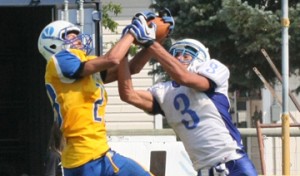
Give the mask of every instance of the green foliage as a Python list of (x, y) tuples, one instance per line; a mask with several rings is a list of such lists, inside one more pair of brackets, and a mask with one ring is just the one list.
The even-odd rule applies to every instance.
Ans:
[[(109, 4), (103, 5), (102, 12), (102, 25), (106, 28), (107, 28), (113, 32), (116, 32), (117, 28), (119, 24), (110, 18), (111, 14), (116, 15), (117, 15), (122, 12), (122, 8), (120, 4), (114, 4), (110, 2)], [(135, 45), (131, 45), (131, 46), (129, 49), (129, 55), (133, 56), (138, 52), (139, 48), (139, 47)], [(114, 42), (107, 43), (112, 46), (113, 46), (119, 41), (116, 41)]]
[(112, 14), (116, 15), (120, 14), (122, 9), (120, 4), (115, 4), (110, 2), (109, 4), (103, 5), (102, 10), (102, 24), (107, 30), (107, 28), (113, 32), (116, 32), (118, 25), (119, 24), (110, 18), (110, 13), (114, 13)]
[(139, 48), (137, 45), (131, 45), (129, 49), (129, 55), (133, 56), (138, 52)]
[[(275, 74), (262, 54), (260, 49), (265, 49), (272, 59), (277, 68), (281, 71), (281, 50), (282, 46), (281, 41), (282, 35), (281, 14), (281, 3), (275, 0), (253, 0), (253, 1), (239, 0), (156, 0), (155, 8), (162, 7), (166, 7), (170, 9), (175, 19), (175, 30), (171, 37), (175, 39), (190, 38), (197, 39), (209, 48), (211, 57), (219, 60), (226, 64), (231, 71), (230, 84), (230, 90), (250, 91), (262, 87), (262, 83), (253, 70), (256, 66), (266, 79), (272, 83), (276, 80)], [(300, 67), (300, 52), (300, 32), (299, 28), (300, 24), (300, 3), (295, 0), (289, 1), (289, 16), (290, 20), (289, 33), (289, 50), (290, 74), (300, 75), (297, 71)]]

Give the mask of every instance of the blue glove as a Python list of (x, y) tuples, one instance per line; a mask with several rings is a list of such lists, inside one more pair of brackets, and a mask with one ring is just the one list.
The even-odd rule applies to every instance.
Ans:
[(157, 15), (151, 11), (145, 11), (143, 12), (139, 12), (135, 14), (132, 20), (133, 20), (140, 17), (141, 16), (143, 16), (147, 22), (148, 21), (154, 19)]
[(123, 30), (122, 33), (121, 38), (126, 34), (127, 34), (132, 26), (132, 24), (127, 25)]
[[(145, 12), (140, 12), (136, 13), (132, 19), (132, 22), (137, 19), (139, 19), (140, 15), (141, 16), (147, 21), (154, 19), (156, 16), (156, 14), (150, 11), (143, 11)], [(131, 28), (132, 28), (132, 24), (129, 25), (128, 25), (123, 29), (122, 33), (122, 37), (127, 33), (128, 33)]]
[(159, 17), (161, 17), (164, 21), (166, 23), (170, 23), (169, 29), (169, 33), (168, 35), (173, 32), (175, 26), (175, 22), (169, 9), (167, 8), (163, 8), (163, 9), (159, 11)]
[(140, 15), (140, 16), (136, 18), (132, 21), (132, 25), (129, 30), (135, 37), (138, 43), (145, 47), (148, 47), (153, 44), (154, 41), (156, 37), (156, 26), (154, 23), (150, 23), (148, 26), (146, 19), (145, 20), (144, 16)]

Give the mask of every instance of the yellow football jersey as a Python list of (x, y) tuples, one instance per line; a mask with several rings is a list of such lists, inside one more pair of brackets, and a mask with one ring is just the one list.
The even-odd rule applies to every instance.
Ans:
[(66, 139), (66, 145), (62, 153), (62, 165), (66, 168), (72, 168), (77, 167), (91, 160), (103, 156), (109, 149), (106, 136), (105, 118), (105, 109), (107, 102), (107, 94), (104, 88), (102, 80), (99, 73), (81, 78), (76, 78), (76, 74), (82, 65), (81, 63), (88, 60), (96, 58), (96, 56), (86, 56), (83, 51), (74, 49), (63, 51), (54, 55), (48, 63), (46, 68), (45, 81), (47, 92), (52, 103), (54, 111), (58, 116), (58, 121), (64, 136)]

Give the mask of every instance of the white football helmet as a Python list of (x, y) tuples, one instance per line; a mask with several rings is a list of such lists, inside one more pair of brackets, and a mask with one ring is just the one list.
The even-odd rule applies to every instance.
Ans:
[(195, 61), (196, 60), (201, 62), (205, 62), (209, 60), (210, 60), (210, 55), (207, 48), (200, 42), (194, 39), (184, 39), (174, 43), (169, 50), (169, 53), (173, 55), (174, 57), (178, 54), (176, 53), (181, 53), (183, 56), (185, 52), (186, 53), (190, 54), (193, 58), (188, 64), (189, 64)]
[[(66, 21), (59, 20), (50, 23), (43, 29), (39, 37), (38, 42), (38, 47), (39, 51), (44, 57), (47, 61), (50, 60), (51, 56), (62, 50), (71, 48), (75, 48), (83, 50), (88, 54), (92, 51), (93, 48), (92, 43), (92, 37), (89, 35), (79, 33), (81, 32), (79, 28), (75, 25), (71, 23)], [(77, 38), (71, 39), (72, 40), (67, 40), (65, 39), (67, 34), (71, 32), (71, 31), (77, 34)], [(76, 46), (72, 44), (75, 40), (79, 40), (83, 43), (81, 48), (77, 48)]]

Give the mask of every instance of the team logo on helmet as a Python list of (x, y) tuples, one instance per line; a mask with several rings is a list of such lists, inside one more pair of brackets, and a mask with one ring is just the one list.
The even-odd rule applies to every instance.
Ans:
[(51, 36), (52, 36), (54, 32), (54, 28), (53, 27), (49, 27), (45, 29), (41, 37), (44, 39), (51, 38)]

